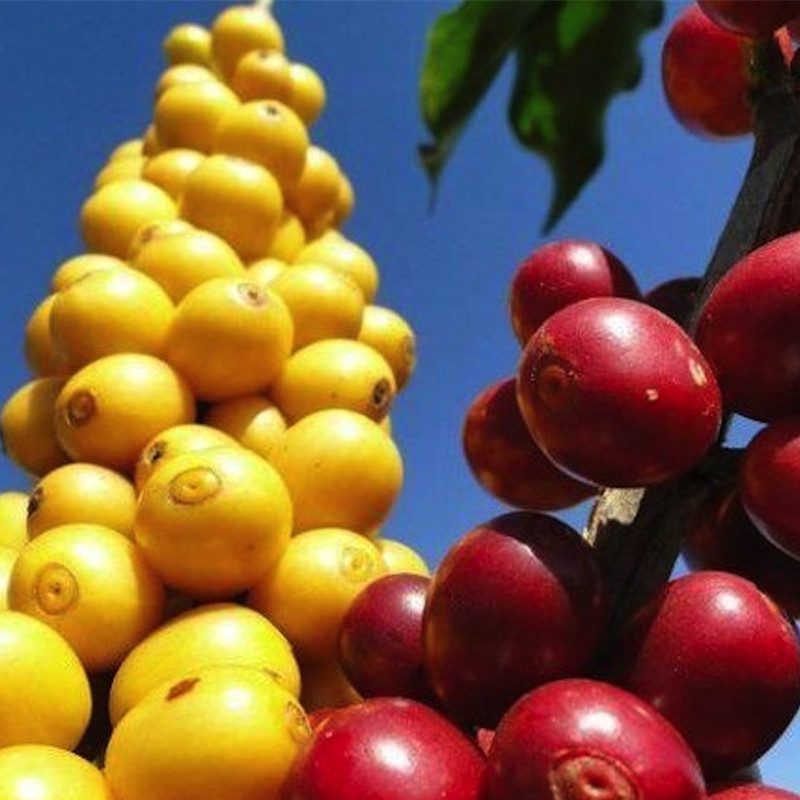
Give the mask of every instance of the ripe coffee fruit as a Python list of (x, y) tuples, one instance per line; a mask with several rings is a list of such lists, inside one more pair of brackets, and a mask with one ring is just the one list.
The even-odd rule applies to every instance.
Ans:
[(639, 299), (640, 293), (635, 281), (625, 265), (609, 250), (591, 241), (566, 239), (548, 243), (534, 250), (518, 267), (512, 280), (509, 301), (512, 326), (522, 347), (546, 318), (567, 305), (590, 297), (605, 296), (616, 296)]
[(592, 298), (566, 307), (545, 321), (527, 343), (519, 365), (517, 389), (520, 411), (536, 442), (558, 467), (585, 482), (614, 487), (644, 486), (677, 476), (697, 463), (715, 441), (721, 421), (721, 398), (714, 374), (688, 335), (672, 320), (644, 303), (620, 298)]
[(748, 444), (740, 467), (740, 486), (742, 503), (750, 519), (768, 540), (796, 559), (800, 559), (800, 524), (794, 499), (800, 485), (800, 416), (782, 418), (762, 429)]
[(109, 696), (109, 718), (114, 725), (149, 692), (162, 683), (177, 681), (190, 671), (220, 664), (227, 664), (251, 667), (269, 675), (296, 698), (300, 691), (300, 672), (290, 644), (275, 626), (261, 614), (236, 603), (207, 603), (179, 614), (153, 632), (131, 651), (115, 673)]
[(779, 417), (800, 412), (800, 339), (800, 268), (800, 231), (775, 239), (746, 255), (716, 284), (703, 308), (697, 325), (695, 340), (717, 376), (726, 409), (759, 421), (771, 421)]
[(709, 138), (729, 137), (743, 135), (753, 130), (753, 112), (747, 99), (751, 83), (750, 69), (754, 54), (752, 41), (723, 29), (710, 20), (694, 3), (684, 10), (676, 20), (665, 41), (662, 52), (662, 81), (667, 101), (677, 120), (692, 133)]
[(768, 34), (780, 28), (800, 14), (800, 2), (796, 0), (698, 0), (698, 6), (714, 23), (733, 33), (748, 37), (757, 38)]
[(289, 775), (282, 797), (286, 800), (360, 800), (378, 797), (382, 800), (474, 800), (478, 797), (479, 783), (484, 763), (479, 751), (466, 736), (438, 713), (420, 703), (400, 698), (373, 698), (356, 705), (334, 711), (318, 727), (317, 734), (297, 758)]
[(430, 578), (409, 574), (391, 574), (380, 578), (362, 590), (349, 607), (341, 622), (338, 644), (338, 657), (346, 676), (360, 694), (365, 697), (388, 696), (408, 697), (431, 705), (432, 693), (424, 670), (422, 648), (422, 622), (427, 590), (430, 584)]
[(134, 524), (134, 540), (166, 584), (194, 598), (211, 599), (227, 598), (248, 590), (281, 556), (289, 541), (292, 524), (292, 506), (286, 487), (277, 472), (262, 458), (238, 446), (215, 448), (177, 456), (151, 475), (142, 488)]
[(458, 721), (492, 727), (512, 703), (525, 692), (549, 680), (581, 674), (592, 657), (605, 620), (605, 604), (599, 571), (591, 547), (570, 527), (555, 518), (532, 512), (513, 512), (488, 521), (472, 530), (449, 550), (433, 576), (423, 623), (423, 645), (426, 667), (435, 692), (445, 709)]
[(469, 408), (462, 429), (462, 444), (467, 463), (481, 486), (498, 499), (518, 508), (543, 511), (567, 508), (596, 494), (597, 488), (576, 480), (560, 470), (547, 458), (533, 439), (520, 413), (516, 395), (516, 379), (512, 377), (498, 381), (485, 389), (474, 399)]
[(590, 800), (601, 798), (664, 800), (698, 800), (705, 797), (703, 778), (696, 759), (683, 739), (652, 707), (625, 691), (606, 683), (584, 679), (568, 679), (549, 683), (525, 695), (505, 715), (495, 733), (489, 752), (481, 797), (485, 800), (516, 800), (527, 798)]
[(722, 486), (713, 490), (698, 509), (689, 526), (683, 549), (684, 558), (692, 570), (719, 570), (736, 573), (750, 580), (794, 617), (800, 616), (800, 562), (780, 550), (767, 540), (755, 526), (743, 508), (735, 487)]
[(612, 671), (617, 683), (653, 705), (677, 728), (695, 752), (707, 778), (723, 777), (757, 760), (782, 734), (800, 705), (800, 645), (795, 627), (775, 603), (744, 578), (724, 572), (702, 571), (674, 579), (636, 614), (623, 632)]

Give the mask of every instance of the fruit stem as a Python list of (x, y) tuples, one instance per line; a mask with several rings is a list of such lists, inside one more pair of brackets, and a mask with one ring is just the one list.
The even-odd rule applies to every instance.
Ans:
[[(720, 482), (735, 479), (740, 452), (723, 448), (729, 417), (725, 418), (718, 442), (699, 466), (675, 480), (645, 489), (609, 489), (603, 492), (593, 510), (584, 536), (595, 546), (605, 575), (612, 608), (610, 629), (598, 663), (607, 662), (621, 627), (633, 612), (668, 580), (677, 561), (691, 516), (708, 492)], [(755, 87), (752, 99), (756, 117), (754, 149), (747, 172), (696, 295), (695, 306), (684, 327), (693, 332), (702, 307), (715, 284), (739, 259), (759, 246), (800, 226), (800, 60), (789, 69), (775, 40), (768, 37), (757, 44), (754, 68)]]

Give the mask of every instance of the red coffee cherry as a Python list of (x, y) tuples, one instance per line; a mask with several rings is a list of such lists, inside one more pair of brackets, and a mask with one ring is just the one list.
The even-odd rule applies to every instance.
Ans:
[(613, 487), (644, 486), (675, 477), (696, 464), (715, 441), (721, 420), (721, 398), (714, 374), (693, 342), (675, 322), (644, 303), (620, 298), (593, 298), (570, 305), (548, 318), (531, 338), (520, 360), (517, 389), (520, 411), (536, 442), (558, 467), (584, 482)]

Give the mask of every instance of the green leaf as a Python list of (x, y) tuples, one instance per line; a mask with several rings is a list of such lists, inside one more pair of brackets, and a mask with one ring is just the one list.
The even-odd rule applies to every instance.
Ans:
[(440, 16), (429, 31), (421, 78), (420, 89), (423, 118), (434, 138), (433, 142), (420, 147), (420, 158), (431, 180), (435, 183), (462, 130), (509, 55), (513, 52), (526, 25), (545, 4), (546, 0), (466, 0), (455, 9)]
[(553, 227), (602, 162), (604, 154), (604, 125), (607, 108), (616, 93), (633, 89), (639, 82), (643, 68), (637, 48), (640, 38), (662, 20), (663, 11), (662, 0), (560, 0), (557, 13), (539, 18), (524, 31), (517, 48), (517, 70), (509, 112), (511, 126), (521, 143), (546, 158), (554, 175), (554, 193), (544, 228), (547, 232)]
[(604, 150), (603, 129), (607, 107), (614, 95), (637, 86), (643, 69), (638, 52), (639, 39), (649, 30), (661, 23), (664, 0), (465, 0), (452, 11), (441, 15), (429, 31), (420, 85), (422, 114), (434, 141), (419, 148), (420, 158), (434, 186), (468, 121), (510, 55), (516, 55), (517, 69), (509, 110), (509, 122), (520, 143), (547, 159), (554, 176), (554, 191), (544, 230), (552, 228), (602, 162)]

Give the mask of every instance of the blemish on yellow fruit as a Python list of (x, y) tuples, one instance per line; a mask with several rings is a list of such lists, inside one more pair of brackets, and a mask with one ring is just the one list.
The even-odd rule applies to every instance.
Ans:
[(37, 603), (42, 610), (49, 614), (58, 615), (64, 613), (78, 601), (79, 595), (79, 587), (75, 577), (70, 570), (58, 563), (50, 563), (43, 567), (35, 579), (34, 592)]
[(348, 546), (342, 550), (339, 562), (340, 572), (347, 580), (360, 583), (367, 579), (376, 569), (376, 562), (369, 554), (362, 549)]
[(197, 467), (186, 470), (175, 477), (169, 484), (169, 496), (175, 502), (182, 505), (198, 505), (215, 496), (221, 489), (222, 483), (219, 477), (213, 470), (206, 467)]
[(79, 427), (87, 423), (97, 413), (97, 404), (93, 393), (89, 390), (81, 390), (74, 393), (69, 399), (65, 408), (65, 420), (70, 427)]
[(312, 730), (305, 713), (299, 705), (291, 701), (286, 704), (285, 718), (286, 720), (286, 727), (290, 735), (297, 743), (301, 744), (307, 741), (312, 735)]
[(165, 699), (169, 702), (190, 692), (200, 682), (200, 678), (194, 677), (182, 680), (170, 687)]

